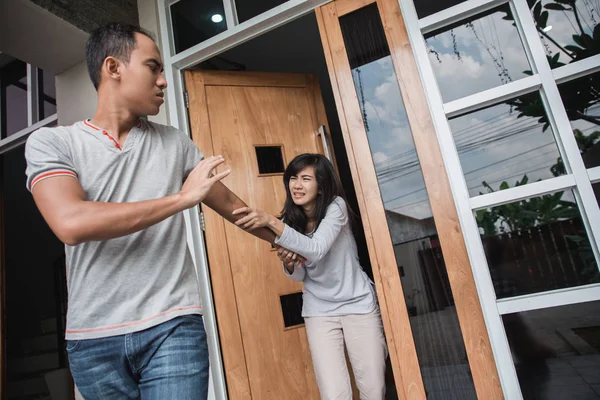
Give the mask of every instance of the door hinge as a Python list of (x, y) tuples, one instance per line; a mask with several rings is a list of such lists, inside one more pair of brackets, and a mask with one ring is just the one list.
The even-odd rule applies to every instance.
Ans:
[(189, 109), (189, 95), (187, 91), (184, 91), (184, 95), (185, 107)]
[(206, 231), (206, 224), (204, 214), (199, 208), (198, 211), (200, 222), (200, 226), (202, 230), (202, 231)]

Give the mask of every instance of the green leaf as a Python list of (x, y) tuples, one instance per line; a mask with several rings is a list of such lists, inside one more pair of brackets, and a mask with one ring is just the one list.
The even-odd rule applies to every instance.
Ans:
[(573, 35), (572, 37), (574, 42), (580, 46), (582, 47), (586, 47), (585, 44), (585, 43), (580, 35)]
[(589, 34), (585, 33), (581, 35), (581, 36), (583, 43), (583, 47), (587, 47), (587, 45), (591, 45), (593, 43), (593, 39), (592, 38)]
[(541, 2), (535, 5), (533, 9), (533, 15), (535, 20), (537, 20), (541, 14), (542, 6)]
[(509, 187), (508, 183), (505, 181), (503, 181), (500, 186), (499, 189), (502, 190), (508, 189)]
[(570, 10), (564, 6), (560, 4), (554, 3), (549, 3), (551, 4), (546, 4), (544, 7), (549, 10), (566, 11)]
[(560, 53), (556, 53), (551, 59), (552, 62), (550, 63), (552, 64), (557, 62), (560, 56)]
[(539, 27), (543, 29), (546, 28), (549, 15), (550, 14), (546, 11), (544, 11), (540, 16), (538, 23)]
[(600, 24), (597, 24), (594, 29), (593, 33), (593, 37), (595, 41), (600, 41)]

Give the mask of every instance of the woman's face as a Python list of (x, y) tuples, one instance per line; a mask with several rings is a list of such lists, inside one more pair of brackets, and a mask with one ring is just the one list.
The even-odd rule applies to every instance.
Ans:
[(315, 176), (314, 167), (309, 166), (298, 172), (298, 174), (290, 177), (289, 184), (289, 188), (293, 201), (295, 204), (304, 208), (305, 212), (309, 213), (315, 206), (319, 188)]

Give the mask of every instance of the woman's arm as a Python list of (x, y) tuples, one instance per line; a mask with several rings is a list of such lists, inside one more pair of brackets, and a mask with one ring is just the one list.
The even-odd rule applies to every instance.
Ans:
[(275, 241), (276, 244), (300, 255), (313, 262), (317, 262), (328, 253), (333, 244), (336, 240), (344, 225), (348, 224), (347, 210), (344, 201), (338, 198), (331, 203), (328, 208), (325, 216), (313, 236), (309, 237), (297, 231), (280, 221), (277, 222), (273, 221), (274, 217), (267, 214), (262, 211), (249, 208), (241, 209), (249, 214), (244, 218), (237, 221), (244, 229), (253, 229), (266, 226), (273, 230), (278, 236)]

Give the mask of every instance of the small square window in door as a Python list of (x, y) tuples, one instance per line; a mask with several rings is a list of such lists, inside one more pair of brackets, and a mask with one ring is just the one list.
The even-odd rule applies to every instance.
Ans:
[(282, 147), (281, 145), (262, 145), (260, 146), (255, 146), (259, 175), (283, 174), (285, 169)]
[(304, 320), (302, 316), (302, 309), (303, 303), (302, 292), (298, 292), (285, 295), (281, 295), (280, 299), (284, 322), (285, 328), (289, 328), (304, 324)]

